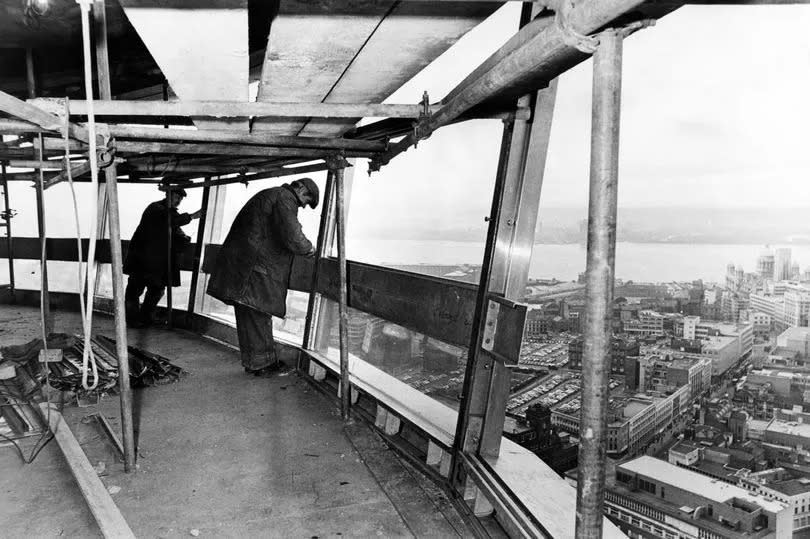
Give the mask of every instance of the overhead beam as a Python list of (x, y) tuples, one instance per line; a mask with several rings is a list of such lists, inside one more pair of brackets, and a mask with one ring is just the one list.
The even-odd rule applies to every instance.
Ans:
[(237, 183), (245, 183), (253, 181), (288, 176), (324, 171), (329, 168), (324, 161), (323, 163), (318, 163), (296, 167), (280, 167), (251, 175), (241, 175), (236, 177), (200, 182), (185, 186), (186, 189), (200, 187), (206, 187), (226, 185)]
[[(543, 87), (550, 80), (589, 57), (587, 53), (580, 51), (573, 42), (576, 34), (587, 36), (642, 5), (644, 0), (584, 0), (577, 2), (566, 12), (564, 24), (545, 24), (538, 30), (537, 24), (524, 26), (503, 48), (496, 52), (450, 93), (450, 98), (444, 101), (442, 107), (434, 113), (418, 129), (424, 136), (449, 123), (469, 109), (491, 98), (518, 90), (522, 92)], [(420, 140), (414, 133), (410, 133), (381, 156), (378, 164), (385, 164)]]
[[(222, 101), (182, 101), (96, 100), (93, 105), (95, 116), (156, 116), (203, 117), (225, 118), (232, 117), (300, 117), (345, 118), (379, 117), (400, 118), (419, 118), (423, 105), (413, 104), (361, 104), (339, 103), (242, 102)], [(62, 111), (65, 105), (61, 99), (47, 98), (37, 98), (30, 103), (49, 111)], [(70, 100), (69, 105), (70, 116), (87, 114), (87, 100)], [(440, 105), (431, 105), (431, 111), (439, 110)]]
[(285, 147), (358, 150), (371, 151), (383, 151), (385, 144), (380, 142), (321, 137), (304, 137), (275, 135), (262, 133), (248, 133), (237, 131), (224, 131), (211, 129), (199, 130), (177, 129), (161, 129), (145, 127), (111, 125), (109, 129), (111, 136), (119, 138), (135, 138), (162, 141), (210, 142), (252, 144), (276, 147)]
[[(87, 161), (71, 168), (69, 172), (71, 180), (79, 177), (90, 172), (91, 168), (90, 162)], [(68, 171), (64, 170), (51, 178), (44, 182), (44, 188), (46, 189), (60, 183), (68, 180)]]
[[(161, 153), (207, 155), (229, 155), (271, 157), (310, 157), (315, 158), (322, 157), (329, 151), (322, 149), (310, 148), (275, 147), (240, 144), (156, 142), (116, 140), (114, 146), (118, 152), (131, 153)], [(375, 152), (352, 150), (346, 150), (346, 155), (354, 157), (370, 157)]]
[[(54, 113), (48, 112), (37, 106), (25, 101), (19, 99), (7, 93), (0, 91), (0, 110), (18, 118), (31, 122), (41, 127), (46, 130), (59, 132), (63, 124), (62, 120)], [(84, 142), (89, 142), (89, 134), (86, 128), (76, 124), (68, 123), (68, 136)]]

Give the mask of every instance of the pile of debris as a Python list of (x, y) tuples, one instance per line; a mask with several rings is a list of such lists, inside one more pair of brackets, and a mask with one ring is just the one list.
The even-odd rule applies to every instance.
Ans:
[[(26, 399), (42, 386), (47, 384), (57, 390), (70, 392), (81, 398), (115, 393), (118, 385), (118, 360), (115, 353), (115, 341), (101, 335), (90, 340), (90, 347), (95, 358), (99, 382), (94, 390), (86, 390), (82, 385), (82, 357), (84, 350), (84, 342), (81, 336), (55, 333), (48, 336), (47, 353), (41, 339), (35, 339), (25, 344), (0, 348), (0, 382), (13, 382), (17, 386), (20, 397)], [(129, 346), (129, 361), (130, 383), (133, 388), (145, 387), (176, 382), (188, 373), (164, 357)], [(87, 378), (91, 384), (93, 377), (91, 372)]]

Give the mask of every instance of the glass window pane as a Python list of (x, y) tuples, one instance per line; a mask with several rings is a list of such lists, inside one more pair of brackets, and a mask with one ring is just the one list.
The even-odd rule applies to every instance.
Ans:
[(486, 240), (487, 224), (498, 161), (503, 124), (494, 120), (476, 120), (444, 128), (419, 144), (418, 151), (403, 154), (369, 178), (363, 172), (367, 166), (364, 160), (358, 160), (351, 195), (347, 224), (347, 255), (349, 259), (424, 274), (477, 283)]
[[(452, 435), (454, 430), (467, 361), (467, 350), (427, 336), (383, 319), (355, 309), (348, 308), (349, 369), (351, 373), (374, 387), (384, 386), (396, 402), (415, 407), (428, 415), (435, 413), (428, 419)], [(318, 350), (339, 365), (339, 324), (337, 303), (324, 297), (321, 310)], [(438, 406), (424, 407), (423, 395), (430, 397)]]

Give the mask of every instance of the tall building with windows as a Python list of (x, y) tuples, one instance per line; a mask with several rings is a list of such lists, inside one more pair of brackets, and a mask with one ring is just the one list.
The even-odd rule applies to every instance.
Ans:
[(806, 289), (802, 290), (796, 289), (785, 291), (784, 298), (784, 310), (783, 321), (786, 326), (791, 327), (808, 327), (810, 324), (810, 291)]
[(774, 281), (790, 280), (791, 276), (791, 248), (778, 248), (776, 251), (775, 265), (774, 270)]
[(760, 255), (757, 262), (757, 272), (761, 279), (773, 280), (774, 277), (775, 259), (774, 253), (769, 249), (764, 249)]

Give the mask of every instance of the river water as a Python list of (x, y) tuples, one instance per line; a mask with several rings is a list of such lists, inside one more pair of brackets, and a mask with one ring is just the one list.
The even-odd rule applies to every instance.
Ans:
[[(703, 280), (709, 282), (724, 282), (727, 263), (741, 264), (746, 271), (755, 272), (757, 259), (764, 246), (739, 244), (654, 244), (621, 242), (617, 244), (616, 278), (627, 280), (661, 282)], [(348, 257), (353, 260), (374, 264), (387, 265), (434, 264), (446, 265), (465, 264), (481, 264), (484, 250), (484, 243), (466, 242), (411, 240), (349, 240), (347, 247)], [(535, 244), (529, 274), (531, 278), (556, 278), (563, 281), (576, 280), (579, 273), (585, 270), (586, 251), (582, 244)], [(51, 290), (72, 291), (77, 288), (76, 265), (68, 262), (49, 262)], [(21, 288), (39, 288), (39, 269), (37, 260), (20, 260), (15, 263), (17, 284)], [(810, 266), (810, 245), (792, 246), (792, 259), (798, 261), (802, 270)], [(8, 267), (5, 260), (0, 260), (0, 284), (8, 282)], [(190, 278), (184, 277), (185, 285)]]
[[(756, 271), (756, 261), (764, 246), (748, 244), (692, 244), (619, 242), (617, 246), (616, 277), (624, 280), (647, 281), (688, 281), (699, 279), (718, 282), (724, 281), (727, 264), (741, 265), (748, 272)], [(375, 264), (481, 264), (484, 248), (482, 243), (464, 242), (409, 240), (365, 240), (347, 243), (347, 251), (350, 259)], [(560, 280), (576, 280), (579, 273), (585, 270), (586, 250), (583, 244), (535, 244), (529, 273), (531, 278), (556, 278)], [(791, 246), (793, 260), (799, 261), (802, 270), (810, 266), (810, 245)]]

